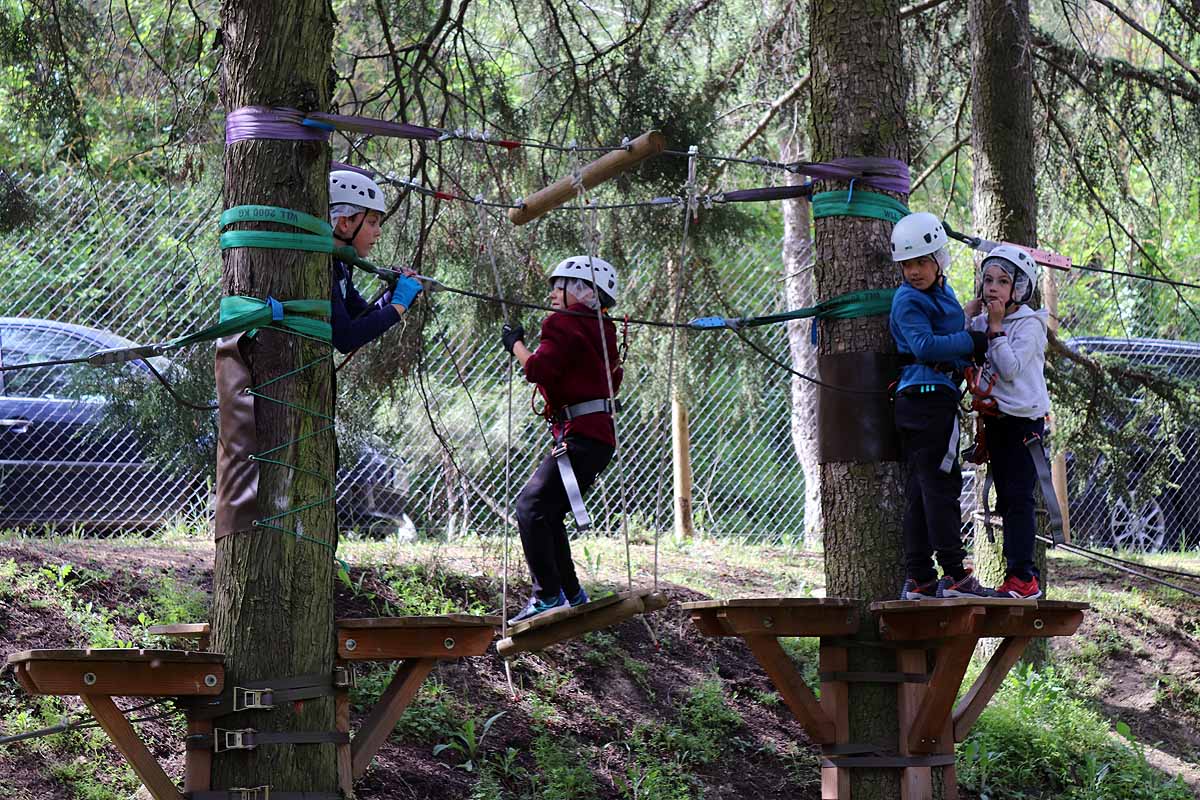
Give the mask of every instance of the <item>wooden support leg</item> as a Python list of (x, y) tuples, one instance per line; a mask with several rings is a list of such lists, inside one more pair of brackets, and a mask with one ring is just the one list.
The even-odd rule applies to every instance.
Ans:
[[(898, 687), (899, 753), (906, 756), (913, 754), (909, 746), (909, 734), (927, 692), (926, 684), (904, 683)], [(933, 795), (931, 767), (907, 767), (901, 769), (901, 800), (932, 800)], [(901, 649), (896, 652), (897, 670), (906, 673), (925, 673), (927, 669), (926, 652), (922, 649)]]
[(949, 717), (959, 688), (977, 641), (976, 636), (962, 636), (952, 638), (936, 650), (936, 664), (928, 687), (909, 732), (908, 745), (911, 753), (940, 753), (939, 741), (942, 737), (945, 720)]
[[(848, 707), (848, 684), (844, 681), (822, 681), (820, 705), (834, 726), (834, 744), (847, 744), (849, 740)], [(849, 770), (835, 767), (823, 767), (821, 771), (822, 800), (850, 800), (850, 779)], [(848, 672), (848, 650), (844, 647), (826, 646), (823, 639), (820, 651), (819, 668), (822, 673)]]
[(775, 637), (762, 635), (744, 635), (744, 639), (757, 660), (768, 675), (796, 718), (805, 729), (812, 741), (822, 744), (832, 744), (835, 740), (835, 729), (833, 721), (825, 712)]
[(953, 711), (953, 733), (955, 741), (963, 741), (985, 707), (1003, 682), (1008, 673), (1020, 658), (1031, 639), (1027, 637), (1009, 637), (1004, 639), (972, 686)]
[(183, 800), (182, 795), (141, 741), (131, 724), (117, 707), (110, 696), (83, 694), (81, 698), (101, 726), (124, 756), (155, 800)]
[[(956, 766), (952, 763), (941, 768), (943, 785), (942, 800), (959, 800)], [(954, 726), (951, 718), (946, 718), (939, 744), (939, 752), (953, 756), (955, 753), (953, 731)]]
[[(184, 792), (208, 791), (211, 787), (212, 749), (207, 749), (185, 750), (185, 769)], [(197, 720), (189, 718), (187, 722), (187, 735), (200, 735), (211, 739), (214, 728), (214, 723), (211, 719), (205, 720)]]
[[(353, 800), (353, 767), (351, 747), (349, 743), (337, 745), (337, 765), (339, 786), (345, 800)], [(350, 729), (350, 701), (348, 689), (339, 689), (335, 695), (335, 731), (349, 733)]]
[(351, 748), (353, 777), (357, 779), (363, 775), (374, 756), (390, 734), (405, 709), (415, 696), (421, 685), (437, 662), (433, 657), (407, 660), (401, 664), (388, 687), (352, 741)]

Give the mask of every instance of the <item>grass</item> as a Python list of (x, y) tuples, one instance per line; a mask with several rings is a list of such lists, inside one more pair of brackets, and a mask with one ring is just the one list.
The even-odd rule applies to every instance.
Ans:
[(1122, 722), (1115, 727), (1123, 740), (1113, 739), (1113, 727), (1069, 687), (1075, 681), (1050, 667), (1039, 671), (1018, 664), (979, 719), (967, 740), (958, 746), (959, 781), (986, 800), (1030, 800), (1034, 798), (1055, 798), (1059, 800), (1194, 800), (1193, 792), (1179, 779), (1170, 780), (1147, 762), (1141, 745), (1134, 740)]

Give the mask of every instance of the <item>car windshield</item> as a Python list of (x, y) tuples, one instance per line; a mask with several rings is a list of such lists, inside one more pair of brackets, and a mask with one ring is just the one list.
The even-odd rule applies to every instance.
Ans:
[[(86, 356), (97, 349), (94, 344), (65, 332), (32, 326), (5, 325), (0, 328), (0, 353), (6, 366)], [(7, 396), (51, 399), (76, 399), (71, 387), (86, 365), (62, 365), (53, 367), (20, 370), (5, 373), (4, 389)]]

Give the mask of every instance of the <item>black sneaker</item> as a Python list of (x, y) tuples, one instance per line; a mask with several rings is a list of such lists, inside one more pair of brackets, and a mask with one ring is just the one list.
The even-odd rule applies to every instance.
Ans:
[(924, 583), (920, 583), (914, 578), (908, 577), (904, 583), (900, 595), (900, 600), (909, 600), (932, 599), (937, 597), (938, 581), (936, 577)]
[(589, 596), (585, 589), (581, 585), (579, 592), (568, 600), (571, 607), (577, 607), (590, 602)]
[(564, 594), (560, 591), (559, 595), (552, 601), (540, 601), (536, 596), (532, 598), (524, 609), (516, 615), (508, 620), (509, 625), (527, 621), (543, 613), (567, 606), (567, 600)]
[(958, 580), (950, 576), (945, 576), (938, 582), (936, 594), (937, 598), (952, 598), (956, 597), (979, 598), (994, 598), (998, 596), (995, 591), (984, 586), (974, 577), (972, 569), (966, 569), (964, 576)]

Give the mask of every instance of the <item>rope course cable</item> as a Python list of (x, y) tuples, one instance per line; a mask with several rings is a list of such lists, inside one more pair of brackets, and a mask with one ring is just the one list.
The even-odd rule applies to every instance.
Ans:
[[(1068, 543), (1054, 544), (1052, 539), (1038, 534), (1036, 538), (1049, 546), (1063, 549), (1067, 552), (1075, 554), (1098, 563), (1195, 597), (1200, 598), (1200, 590), (1193, 589), (1179, 585), (1132, 568), (1126, 565), (1133, 563), (1126, 560), (1104, 554)], [(1139, 566), (1153, 570), (1158, 569), (1147, 565), (1139, 564)], [(1200, 576), (1190, 576), (1194, 579)]]

